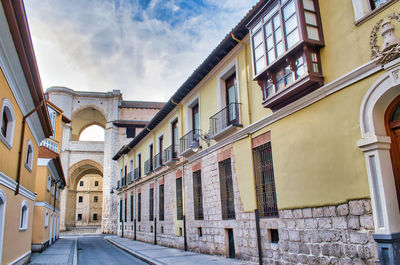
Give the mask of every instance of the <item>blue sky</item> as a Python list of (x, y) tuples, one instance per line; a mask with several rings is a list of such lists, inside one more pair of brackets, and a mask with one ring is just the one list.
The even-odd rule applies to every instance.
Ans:
[(65, 86), (76, 90), (99, 91), (109, 91), (113, 89), (120, 89), (125, 100), (143, 100), (166, 101), (183, 82), (240, 20), (257, 1), (252, 0), (124, 0), (24, 0), (36, 55), (44, 88), (52, 86)]

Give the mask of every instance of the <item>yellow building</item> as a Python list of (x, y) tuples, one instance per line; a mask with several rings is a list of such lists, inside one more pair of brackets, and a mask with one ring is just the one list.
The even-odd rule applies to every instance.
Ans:
[(34, 217), (35, 187), (39, 149), (40, 142), (52, 134), (51, 126), (34, 54), (24, 9), (22, 1), (1, 0), (0, 11), (0, 121), (1, 126), (0, 139), (0, 264), (22, 264), (28, 261), (31, 253), (32, 231), (32, 225)]
[(334, 262), (399, 264), (400, 215), (399, 208), (400, 189), (398, 131), (400, 107), (400, 45), (399, 2), (392, 0), (369, 1), (363, 0), (293, 0), (271, 1), (262, 0), (258, 2), (182, 85), (142, 132), (112, 158), (118, 161), (120, 178), (117, 185), (119, 219), (118, 234), (139, 240), (203, 252), (256, 261), (310, 264)]
[(35, 186), (36, 198), (34, 205), (34, 213), (32, 241), (32, 251), (42, 251), (44, 247), (52, 244), (59, 237), (60, 217), (60, 205), (61, 191), (65, 188), (66, 184), (60, 157), (59, 151), (62, 141), (62, 123), (70, 122), (62, 115), (63, 111), (47, 100), (47, 105), (51, 123), (54, 133), (50, 138), (43, 140), (39, 149)]

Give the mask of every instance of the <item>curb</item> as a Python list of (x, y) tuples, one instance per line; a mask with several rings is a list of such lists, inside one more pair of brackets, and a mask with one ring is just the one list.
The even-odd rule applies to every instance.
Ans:
[(110, 238), (105, 238), (107, 237), (103, 238), (108, 241), (108, 242), (121, 249), (125, 251), (135, 257), (149, 264), (154, 265), (165, 265), (164, 263), (160, 263), (156, 262), (155, 261), (148, 258), (143, 255), (140, 254), (125, 247), (120, 244), (119, 244)]

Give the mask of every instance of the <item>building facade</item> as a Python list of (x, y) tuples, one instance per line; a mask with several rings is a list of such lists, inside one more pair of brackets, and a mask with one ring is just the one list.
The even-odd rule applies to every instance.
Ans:
[(183, 84), (143, 130), (128, 144), (122, 147), (112, 158), (118, 162), (118, 234), (138, 240), (184, 249), (267, 263), (312, 264), (344, 263), (399, 264), (399, 237), (400, 233), (398, 149), (397, 131), (399, 118), (400, 46), (399, 1), (338, 0), (334, 1), (300, 0), (262, 1), (258, 2)]
[(39, 170), (37, 166), (40, 142), (52, 134), (52, 129), (34, 54), (24, 9), (22, 1), (4, 1), (0, 5), (0, 114), (1, 131), (0, 136), (0, 264), (25, 264), (30, 258), (36, 195), (35, 182)]

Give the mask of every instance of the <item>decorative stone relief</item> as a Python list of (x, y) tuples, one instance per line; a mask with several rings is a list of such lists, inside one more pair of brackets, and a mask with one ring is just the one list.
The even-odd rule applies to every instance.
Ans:
[[(395, 20), (400, 22), (400, 13), (395, 12), (387, 17), (386, 19), (382, 19), (378, 21), (371, 32), (370, 39), (371, 55), (371, 59), (377, 59), (377, 64), (384, 64), (396, 58), (400, 57), (400, 40), (395, 34), (394, 26), (391, 24), (391, 20)], [(378, 45), (378, 34), (379, 30), (383, 38), (382, 51)]]

